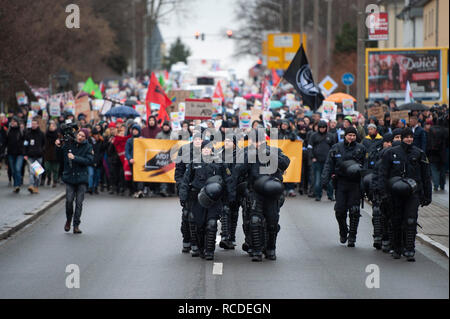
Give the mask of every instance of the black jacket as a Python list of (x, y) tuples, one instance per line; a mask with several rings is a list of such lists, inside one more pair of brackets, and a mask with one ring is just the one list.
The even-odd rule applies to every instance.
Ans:
[(334, 135), (330, 133), (326, 132), (322, 135), (320, 132), (316, 132), (311, 135), (309, 142), (309, 146), (307, 146), (311, 148), (311, 158), (315, 158), (319, 163), (325, 163), (329, 151), (333, 145), (337, 142)]
[(423, 151), (426, 152), (427, 146), (427, 134), (423, 128), (419, 126), (417, 126), (414, 130), (414, 138), (413, 145), (417, 146), (419, 148)]
[(58, 159), (56, 155), (56, 147), (55, 142), (58, 137), (58, 132), (57, 130), (53, 131), (48, 130), (46, 133), (45, 137), (44, 156), (44, 161), (57, 161)]
[[(62, 153), (64, 164), (64, 168), (62, 178), (63, 182), (76, 185), (79, 184), (88, 184), (88, 166), (91, 166), (93, 164), (94, 154), (91, 144), (86, 140), (82, 143), (74, 142), (67, 143), (60, 147), (57, 147), (57, 152)], [(69, 160), (68, 155), (70, 149), (75, 158), (73, 160)]]
[(321, 178), (322, 180), (322, 185), (326, 185), (329, 183), (330, 179), (333, 174), (339, 179), (346, 179), (345, 173), (341, 167), (342, 163), (348, 160), (354, 160), (366, 168), (366, 161), (367, 153), (366, 149), (363, 145), (356, 142), (348, 143), (345, 141), (333, 145), (333, 146), (328, 154), (322, 174)]
[(428, 159), (424, 152), (416, 146), (407, 144), (402, 142), (400, 145), (390, 148), (384, 153), (378, 175), (377, 184), (378, 182), (377, 188), (386, 193), (389, 193), (389, 179), (396, 176), (404, 177), (414, 179), (418, 186), (418, 193), (420, 198), (431, 201), (432, 195), (431, 172)]
[(36, 130), (31, 129), (27, 130), (26, 134), (25, 135), (25, 141), (24, 145), (25, 145), (24, 151), (26, 156), (32, 157), (35, 158), (39, 158), (43, 157), (45, 144), (45, 136), (43, 132), (38, 128), (34, 129)]
[(7, 135), (7, 143), (6, 141), (7, 153), (9, 155), (24, 155), (24, 135), (21, 131), (19, 127), (15, 127), (10, 127), (10, 128)]
[(364, 138), (362, 143), (365, 147), (367, 151), (368, 155), (368, 159), (367, 164), (368, 169), (373, 169), (379, 153), (382, 149), (383, 148), (382, 135), (378, 134), (373, 138), (369, 135), (368, 135)]

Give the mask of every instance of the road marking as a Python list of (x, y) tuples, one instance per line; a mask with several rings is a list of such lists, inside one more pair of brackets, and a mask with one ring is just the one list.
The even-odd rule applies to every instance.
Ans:
[(222, 275), (223, 273), (223, 263), (214, 263), (213, 268), (213, 275)]

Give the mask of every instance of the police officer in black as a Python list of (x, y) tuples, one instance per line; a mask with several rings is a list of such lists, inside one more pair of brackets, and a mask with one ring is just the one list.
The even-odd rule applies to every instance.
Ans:
[[(381, 189), (378, 188), (378, 182), (379, 170), (382, 162), (382, 158), (386, 151), (392, 147), (393, 135), (392, 133), (385, 133), (382, 139), (382, 144), (383, 148), (376, 156), (372, 174), (370, 179), (368, 188), (370, 189), (372, 205), (372, 222), (374, 230), (373, 236), (374, 240), (373, 246), (377, 249), (381, 249), (385, 252), (389, 252), (391, 247), (392, 235), (391, 217), (393, 212), (392, 198), (389, 193), (383, 193)], [(365, 186), (367, 187), (366, 179), (369, 175), (364, 177)]]
[(276, 260), (276, 242), (277, 234), (280, 230), (279, 221), (279, 211), (284, 201), (283, 174), (290, 164), (290, 160), (279, 148), (273, 147), (269, 147), (266, 143), (264, 129), (255, 129), (250, 132), (248, 139), (250, 144), (242, 154), (233, 172), (233, 176), (231, 186), (229, 190), (231, 203), (236, 201), (236, 188), (241, 177), (245, 177), (248, 182), (248, 194), (251, 205), (249, 213), (249, 237), (252, 261), (262, 261), (263, 251), (267, 259)]
[[(244, 193), (246, 187), (246, 183), (243, 188), (241, 183), (246, 182), (241, 179), (238, 184), (237, 199), (235, 202), (229, 202), (222, 213), (221, 220), (221, 240), (218, 246), (224, 249), (233, 249), (236, 245), (235, 241), (236, 239), (236, 231), (239, 213), (239, 204), (241, 201), (241, 197)], [(237, 139), (235, 135), (227, 132), (224, 139), (224, 146), (218, 151), (218, 155), (221, 159), (227, 176), (231, 178), (232, 174), (236, 165), (236, 160), (238, 155), (241, 150), (237, 147)]]
[(218, 159), (213, 156), (213, 147), (210, 141), (206, 140), (202, 142), (202, 154), (200, 162), (194, 161), (187, 166), (183, 179), (179, 188), (179, 194), (181, 206), (186, 207), (187, 200), (192, 199), (192, 207), (190, 207), (189, 216), (191, 247), (193, 257), (201, 256), (208, 260), (214, 259), (215, 244), (217, 229), (217, 221), (220, 217), (223, 208), (222, 199), (227, 193), (225, 189), (227, 179), (223, 166)]
[[(385, 193), (392, 193), (393, 203), (394, 207), (392, 219), (393, 235), (393, 258), (400, 260), (403, 248), (403, 255), (410, 261), (415, 261), (415, 239), (417, 228), (418, 209), (419, 205), (426, 206), (430, 204), (432, 199), (432, 193), (431, 174), (429, 162), (425, 153), (419, 148), (413, 145), (414, 135), (410, 128), (405, 128), (401, 136), (402, 140), (401, 145), (395, 146), (386, 151), (382, 158), (382, 162), (379, 170), (378, 187)], [(405, 241), (402, 246), (402, 227), (404, 228), (405, 236)]]
[[(179, 195), (179, 189), (187, 166), (192, 162), (194, 158), (201, 159), (201, 148), (202, 138), (201, 134), (198, 133), (193, 136), (193, 141), (180, 147), (176, 161), (175, 172), (174, 176), (176, 184), (176, 191)], [(183, 244), (182, 253), (189, 253), (191, 249), (191, 244), (189, 222), (189, 211), (193, 204), (193, 201), (198, 200), (195, 198), (188, 198), (184, 206), (182, 210), (182, 214), (181, 231), (183, 239)]]
[[(356, 241), (357, 229), (359, 224), (361, 191), (360, 187), (361, 179), (361, 173), (366, 164), (367, 151), (363, 145), (356, 142), (357, 132), (355, 128), (351, 126), (345, 129), (344, 141), (334, 145), (328, 154), (324, 170), (322, 174), (322, 187), (325, 188), (328, 184), (331, 178), (336, 189), (336, 195), (335, 214), (339, 227), (340, 241), (343, 245), (348, 240), (348, 247), (354, 247)], [(347, 219), (347, 210), (349, 212), (350, 226), (348, 230)]]

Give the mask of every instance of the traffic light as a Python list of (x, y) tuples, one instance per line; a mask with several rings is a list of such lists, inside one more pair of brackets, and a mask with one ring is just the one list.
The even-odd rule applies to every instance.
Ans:
[(228, 38), (232, 38), (233, 32), (232, 30), (227, 30), (226, 35), (227, 33)]
[(197, 39), (198, 40), (200, 36), (200, 32), (195, 32), (195, 39)]

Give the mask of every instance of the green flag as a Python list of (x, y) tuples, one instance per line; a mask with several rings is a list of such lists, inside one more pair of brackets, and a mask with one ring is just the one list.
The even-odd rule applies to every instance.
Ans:
[(82, 89), (82, 91), (83, 91), (93, 96), (98, 99), (102, 99), (103, 97), (101, 92), (97, 84), (96, 85), (90, 76), (87, 81), (85, 83)]
[(166, 86), (165, 85), (164, 78), (160, 73), (159, 78), (160, 79), (158, 79), (161, 86), (162, 87)]

